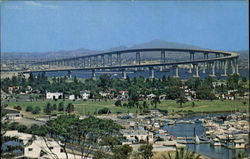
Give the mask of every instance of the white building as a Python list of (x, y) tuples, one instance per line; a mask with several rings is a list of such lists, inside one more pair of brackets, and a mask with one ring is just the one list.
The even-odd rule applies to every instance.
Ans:
[(22, 117), (22, 113), (21, 115), (20, 111), (9, 109), (3, 109), (2, 111), (7, 114), (1, 119), (3, 120), (7, 119), (12, 120), (21, 119)]
[(90, 95), (90, 91), (84, 90), (86, 91), (80, 91), (80, 96), (81, 96), (83, 100), (85, 100), (89, 99)]
[(150, 142), (148, 143), (153, 143), (153, 133), (145, 130), (124, 130), (122, 131), (123, 137), (124, 137), (129, 141), (133, 142), (132, 143), (141, 141)]
[(75, 100), (75, 95), (69, 95), (69, 100)]
[[(57, 158), (62, 159), (66, 159), (66, 155), (62, 148), (59, 144), (61, 143), (59, 141), (59, 143), (51, 139), (43, 138), (38, 136), (34, 136), (30, 134), (25, 133), (21, 133), (15, 130), (13, 131), (7, 131), (4, 135), (4, 136), (13, 137), (17, 137), (20, 143), (21, 141), (22, 145), (25, 145), (23, 152), (23, 156), (21, 157), (28, 158), (41, 158), (52, 159)], [(79, 155), (75, 155), (71, 153), (68, 153), (68, 158), (71, 158), (79, 159), (82, 157)]]
[(63, 97), (63, 93), (57, 92), (54, 93), (48, 92), (46, 94), (46, 99), (62, 99)]

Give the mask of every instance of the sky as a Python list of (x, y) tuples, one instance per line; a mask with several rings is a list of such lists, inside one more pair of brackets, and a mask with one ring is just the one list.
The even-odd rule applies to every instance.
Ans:
[(80, 48), (95, 50), (103, 50), (123, 45), (124, 46), (130, 47), (136, 44), (144, 43), (155, 39), (159, 39), (170, 42), (175, 42), (195, 45), (204, 48), (219, 50), (247, 50), (249, 37), (248, 28), (249, 24), (248, 19), (248, 1), (115, 1), (38, 1), (11, 1), (9, 2), (1, 2), (1, 52), (40, 52), (64, 50), (72, 50)]

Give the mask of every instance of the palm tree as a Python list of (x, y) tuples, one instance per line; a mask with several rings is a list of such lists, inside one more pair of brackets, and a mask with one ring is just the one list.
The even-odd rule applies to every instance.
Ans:
[(200, 155), (195, 153), (196, 152), (191, 152), (187, 151), (183, 148), (182, 148), (178, 150), (177, 149), (174, 155), (171, 155), (171, 153), (167, 153), (167, 155), (162, 155), (162, 159), (200, 159)]

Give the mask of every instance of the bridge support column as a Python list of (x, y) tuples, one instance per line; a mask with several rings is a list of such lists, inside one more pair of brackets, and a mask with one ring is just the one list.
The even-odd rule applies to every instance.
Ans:
[(140, 64), (139, 65), (141, 64), (140, 56), (140, 52), (136, 52), (136, 64)]
[(68, 71), (68, 78), (72, 78), (71, 72), (73, 71), (69, 70)]
[(95, 69), (92, 69), (92, 79), (96, 79), (96, 76)]
[(101, 55), (101, 64), (104, 68), (104, 55)]
[[(166, 63), (165, 51), (161, 51), (161, 63)], [(163, 71), (165, 68), (165, 66), (160, 66), (160, 71)]]
[(112, 66), (112, 55), (108, 55), (108, 65), (111, 66)]
[(121, 66), (121, 54), (119, 53), (117, 53), (117, 62), (116, 62), (118, 66)]
[(215, 77), (216, 76), (215, 73), (215, 62), (213, 62), (211, 63), (212, 67), (212, 73), (210, 75), (211, 77)]
[(154, 68), (153, 67), (149, 67), (149, 78), (151, 78), (151, 79), (155, 78), (154, 72)]
[(194, 75), (192, 76), (195, 77), (199, 77), (199, 68), (198, 64), (194, 64), (194, 67), (196, 71)]
[(235, 60), (236, 67), (235, 65), (236, 69), (235, 67), (236, 71), (236, 74), (240, 75), (239, 74), (239, 68), (238, 64), (239, 66), (238, 61), (238, 56)]
[(203, 66), (203, 72), (201, 73), (205, 74), (206, 72), (206, 63), (204, 61), (202, 68)]
[(94, 66), (96, 66), (97, 68), (98, 64), (97, 56), (94, 56)]
[(123, 79), (127, 79), (127, 77), (126, 70), (124, 69), (122, 69), (122, 77)]
[(176, 65), (172, 67), (176, 68), (175, 69), (175, 76), (173, 77), (178, 78), (179, 78), (179, 72), (178, 65)]
[(226, 59), (223, 63), (223, 67), (224, 73), (220, 76), (227, 76), (227, 61)]
[(230, 63), (231, 63), (232, 70), (232, 74), (235, 74), (236, 72), (236, 68), (235, 59), (231, 59)]

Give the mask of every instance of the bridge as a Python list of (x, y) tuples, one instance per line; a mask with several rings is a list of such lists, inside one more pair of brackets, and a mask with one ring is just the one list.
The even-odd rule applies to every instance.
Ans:
[(161, 70), (168, 66), (175, 68), (175, 77), (179, 77), (179, 68), (183, 65), (188, 66), (188, 72), (193, 74), (194, 77), (199, 77), (200, 70), (204, 73), (209, 70), (212, 73), (208, 74), (213, 77), (215, 77), (216, 69), (221, 69), (223, 73), (222, 76), (228, 76), (228, 69), (231, 69), (233, 73), (239, 74), (238, 67), (238, 62), (239, 54), (232, 52), (211, 50), (197, 49), (185, 49), (163, 48), (150, 48), (146, 49), (135, 49), (116, 51), (107, 52), (90, 55), (54, 60), (36, 62), (31, 65), (37, 69), (26, 71), (21, 72), (27, 74), (34, 73), (49, 72), (68, 71), (68, 76), (70, 77), (72, 71), (81, 70), (92, 70), (92, 78), (95, 78), (95, 74), (96, 70), (110, 70), (114, 69), (122, 71), (122, 77), (125, 78), (127, 77), (126, 70), (131, 69), (149, 69), (150, 78), (154, 78), (154, 71), (157, 67)]

